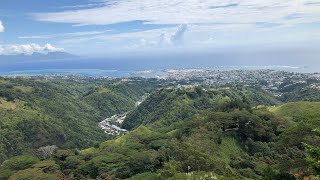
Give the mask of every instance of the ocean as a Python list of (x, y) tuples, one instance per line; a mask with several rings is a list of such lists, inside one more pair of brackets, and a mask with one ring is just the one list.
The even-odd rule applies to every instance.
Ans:
[[(277, 53), (273, 52), (253, 53), (243, 53), (209, 53), (197, 54), (191, 53), (163, 55), (127, 56), (116, 56), (101, 58), (79, 58), (60, 60), (26, 61), (21, 60), (13, 62), (8, 62), (4, 61), (0, 62), (0, 75), (27, 74), (79, 74), (87, 76), (106, 76), (117, 77), (140, 76), (153, 76), (163, 74), (165, 69), (208, 69), (221, 70), (244, 69), (271, 69), (307, 73), (320, 72), (320, 68), (319, 53)], [(145, 71), (148, 70), (153, 70), (146, 72), (137, 73), (137, 71)]]

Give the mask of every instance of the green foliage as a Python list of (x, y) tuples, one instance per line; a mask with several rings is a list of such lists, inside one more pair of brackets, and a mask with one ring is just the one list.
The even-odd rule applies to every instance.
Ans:
[[(188, 119), (176, 129), (169, 133), (159, 132), (145, 126), (140, 126), (127, 134), (105, 142), (93, 149), (83, 151), (79, 154), (74, 150), (59, 150), (54, 154), (53, 158), (65, 176), (70, 178), (85, 179), (93, 178), (102, 179), (114, 178), (125, 179), (184, 179), (188, 177), (201, 178), (234, 179), (288, 179), (293, 178), (292, 173), (299, 172), (295, 169), (303, 170), (308, 166), (307, 162), (311, 165), (318, 160), (310, 158), (303, 164), (291, 162), (299, 162), (299, 158), (303, 160), (304, 148), (299, 149), (299, 143), (291, 143), (287, 138), (298, 132), (294, 129), (303, 126), (293, 126), (279, 134), (278, 127), (288, 125), (283, 119), (277, 117), (263, 109), (257, 109), (250, 112), (243, 110), (234, 110), (230, 112), (215, 112), (205, 113)], [(39, 173), (33, 166), (20, 172), (6, 172), (8, 177), (14, 173), (13, 177), (28, 177), (27, 174)], [(297, 140), (315, 145), (316, 141), (312, 140), (304, 134), (297, 134), (302, 138)], [(300, 122), (317, 123), (316, 116), (310, 116)], [(286, 158), (291, 158), (288, 162), (296, 166), (289, 166), (281, 160)], [(310, 130), (311, 134), (318, 131)], [(281, 152), (285, 148), (288, 152)]]
[(0, 179), (7, 179), (11, 176), (16, 172), (20, 170), (23, 170), (28, 168), (35, 164), (39, 161), (36, 157), (29, 155), (24, 155), (22, 156), (17, 156), (4, 161), (0, 167)]
[(213, 172), (193, 172), (189, 173), (178, 173), (173, 176), (173, 177), (167, 179), (170, 180), (178, 180), (195, 179), (203, 179), (207, 180), (214, 179), (224, 180), (233, 179), (240, 179), (238, 178), (231, 178), (229, 177), (227, 178), (223, 176), (218, 175)]
[(20, 155), (24, 153), (33, 153), (36, 148), (51, 145), (56, 145), (61, 148), (86, 148), (92, 146), (97, 142), (101, 142), (109, 138), (97, 125), (98, 122), (112, 115), (126, 112), (135, 108), (135, 102), (143, 95), (154, 89), (157, 85), (157, 81), (141, 79), (131, 79), (131, 81), (122, 81), (121, 79), (106, 81), (87, 79), (82, 81), (55, 79), (50, 80), (38, 79), (0, 78), (0, 118), (0, 163), (13, 156)]
[(160, 180), (160, 179), (157, 173), (145, 172), (146, 173), (139, 174), (126, 179), (127, 180)]
[(21, 170), (10, 176), (9, 180), (20, 180), (31, 179), (40, 180), (44, 179), (51, 180), (56, 180), (63, 176), (62, 175), (59, 170), (59, 166), (56, 165), (54, 161), (42, 161), (38, 163), (27, 169), (23, 170)]
[(154, 93), (150, 96), (136, 109), (130, 113), (128, 115), (123, 124), (123, 127), (127, 129), (131, 129), (141, 124), (149, 124), (147, 125), (154, 128), (169, 127), (169, 130), (175, 129), (176, 125), (193, 116), (198, 113), (209, 111), (229, 111), (233, 109), (249, 109), (250, 105), (264, 105), (275, 104), (277, 100), (261, 102), (259, 101), (254, 101), (254, 99), (263, 100), (266, 98), (273, 99), (264, 91), (242, 87), (224, 88), (212, 89), (208, 88), (204, 89), (200, 87), (194, 87), (196, 88), (174, 89), (162, 89)]
[(293, 85), (288, 86), (287, 87), (285, 82), (282, 86), (279, 91), (283, 93), (283, 96), (279, 99), (282, 100), (284, 102), (296, 102), (300, 101), (313, 102), (319, 102), (320, 100), (320, 96), (319, 89), (314, 88), (310, 87), (308, 83), (307, 84), (293, 83)]
[[(274, 105), (279, 102), (268, 93), (256, 87), (241, 86), (213, 87), (200, 87), (169, 89), (161, 89), (153, 93), (135, 109), (135, 102), (140, 100), (141, 96), (154, 90), (160, 82), (156, 80), (137, 79), (112, 80), (106, 81), (88, 79), (81, 82), (69, 80), (36, 80), (8, 79), (0, 81), (0, 160), (5, 160), (0, 167), (0, 179), (56, 179), (63, 176), (69, 179), (208, 179), (292, 179), (300, 177), (319, 174), (320, 119), (318, 103), (302, 102), (285, 104), (274, 108), (260, 107), (251, 107), (261, 105)], [(107, 116), (132, 110), (124, 121), (123, 126), (131, 130), (126, 134), (99, 144), (100, 140), (109, 138), (97, 128), (97, 122)], [(48, 159), (41, 161), (32, 156), (20, 156), (8, 159), (12, 156), (34, 152), (36, 148), (48, 145), (57, 145), (63, 148), (58, 150)], [(78, 152), (75, 148), (85, 148), (95, 146)]]
[[(280, 108), (276, 108), (276, 113), (280, 115), (285, 116), (292, 121), (291, 125), (280, 135), (275, 147), (276, 152), (278, 157), (278, 166), (282, 171), (287, 172), (291, 174), (308, 175), (312, 174), (311, 170), (310, 172), (311, 167), (316, 168), (313, 160), (315, 160), (316, 156), (312, 156), (312, 151), (317, 149), (313, 149), (313, 147), (320, 147), (320, 138), (318, 135), (318, 129), (320, 129), (320, 115), (316, 109), (317, 103), (313, 103), (299, 102), (297, 103), (289, 103), (279, 107)], [(305, 110), (306, 111), (301, 111), (297, 108), (301, 106), (301, 110)], [(297, 109), (294, 113), (290, 108), (295, 109)]]
[(20, 170), (25, 169), (29, 167), (38, 162), (38, 160), (37, 158), (32, 156), (27, 155), (25, 156), (17, 156), (3, 162), (2, 167), (2, 168), (14, 170)]
[[(130, 132), (115, 139), (104, 142), (94, 149), (86, 150), (77, 155), (76, 150), (58, 150), (53, 157), (56, 162), (60, 167), (62, 173), (68, 177), (75, 177), (79, 179), (97, 178), (98, 179), (116, 178), (123, 179), (128, 178), (137, 179), (141, 178), (146, 179), (150, 178), (157, 179), (183, 178), (186, 172), (194, 172), (193, 177), (208, 177), (215, 176), (222, 179), (235, 178), (249, 178), (256, 179), (262, 177), (264, 167), (259, 165), (268, 163), (273, 141), (276, 132), (276, 128), (270, 128), (278, 119), (267, 112), (260, 110), (251, 112), (235, 110), (231, 112), (214, 112), (198, 115), (188, 120), (173, 132), (168, 133), (158, 132), (151, 128), (144, 126), (140, 126)], [(228, 127), (239, 122), (238, 128)], [(213, 173), (197, 173), (199, 172), (215, 172)]]
[(318, 113), (320, 109), (320, 102), (290, 102), (292, 103), (287, 103), (272, 109), (271, 111), (275, 113), (276, 115), (286, 117), (291, 117), (305, 115), (311, 114)]
[(316, 173), (317, 174), (319, 175), (320, 173), (320, 148), (318, 147), (314, 147), (309, 145), (305, 145), (307, 150), (307, 158), (308, 164), (309, 162)]

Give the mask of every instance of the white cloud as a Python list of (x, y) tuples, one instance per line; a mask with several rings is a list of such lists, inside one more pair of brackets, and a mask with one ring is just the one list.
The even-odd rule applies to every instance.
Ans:
[(183, 44), (184, 36), (184, 35), (187, 31), (187, 25), (183, 24), (184, 25), (180, 25), (177, 31), (172, 35), (170, 39), (172, 44), (177, 45), (181, 45)]
[(213, 37), (218, 33), (225, 32), (226, 30), (230, 32), (236, 29), (241, 31), (247, 33), (253, 25), (233, 25), (229, 24), (225, 25), (188, 25), (184, 24), (173, 27), (167, 28), (161, 28), (149, 30), (140, 30), (136, 32), (126, 32), (114, 34), (108, 34), (96, 35), (85, 37), (81, 37), (67, 38), (62, 40), (58, 42), (60, 45), (72, 47), (80, 44), (97, 43), (103, 43), (108, 49), (113, 48), (131, 48), (135, 47), (156, 48), (165, 48), (187, 46), (192, 46), (198, 44), (198, 41), (204, 41), (208, 43), (208, 39)]
[(31, 55), (34, 53), (39, 53), (46, 54), (50, 52), (61, 52), (65, 50), (62, 48), (57, 48), (55, 47), (50, 44), (46, 44), (43, 46), (36, 44), (24, 44), (22, 45), (0, 45), (0, 55), (16, 55), (20, 54)]
[(32, 35), (30, 36), (20, 36), (17, 38), (22, 39), (50, 39), (56, 37), (53, 35)]
[[(34, 18), (40, 21), (44, 21), (66, 23), (72, 23), (78, 25), (101, 25), (140, 20), (150, 24), (221, 24), (225, 23), (232, 24), (244, 24), (260, 22), (277, 23), (291, 25), (302, 23), (309, 23), (319, 21), (320, 11), (320, 6), (314, 4), (315, 1), (305, 0), (243, 0), (162, 0), (141, 0), (137, 2), (136, 0), (121, 0), (115, 1), (105, 0), (105, 4), (100, 7), (70, 10), (59, 12), (34, 14)], [(294, 19), (289, 17), (296, 14), (297, 15)]]
[(5, 29), (3, 25), (1, 19), (0, 21), (0, 32), (4, 32)]
[(83, 31), (79, 32), (65, 33), (58, 34), (44, 35), (39, 35), (23, 36), (19, 36), (20, 39), (48, 39), (62, 37), (68, 37), (85, 36), (92, 35), (103, 34), (107, 32), (113, 31), (111, 30), (107, 30), (105, 31)]
[[(172, 37), (175, 36), (181, 27), (179, 25), (178, 27), (166, 28), (148, 30), (133, 32), (127, 32), (115, 34), (109, 34), (97, 35), (86, 37), (80, 37), (70, 38), (59, 41), (59, 44), (66, 46), (72, 46), (85, 43), (85, 44), (90, 43), (104, 43), (106, 47), (111, 48), (118, 48), (119, 46), (123, 49), (127, 49), (138, 48), (142, 47), (147, 48), (170, 47), (174, 45)], [(183, 34), (179, 39), (183, 39)], [(176, 37), (177, 42), (179, 37)]]
[(129, 32), (114, 34), (97, 35), (88, 37), (80, 37), (65, 39), (59, 42), (62, 44), (76, 44), (91, 41), (101, 41), (105, 42), (124, 41), (129, 41), (127, 42), (134, 41), (144, 39), (146, 40), (153, 39), (163, 33), (166, 34), (171, 34), (175, 33), (176, 29), (177, 28), (164, 28), (160, 29), (148, 30), (143, 31), (133, 32)]
[[(57, 42), (65, 47), (77, 47), (86, 42), (84, 46), (91, 43), (91, 47), (100, 45), (107, 49), (146, 48), (168, 48), (175, 47), (180, 48), (180, 44), (186, 47), (208, 47), (223, 44), (246, 43), (255, 40), (255, 41), (268, 42), (270, 38), (279, 41), (285, 39), (288, 34), (294, 35), (300, 34), (291, 39), (309, 40), (311, 36), (307, 36), (312, 30), (308, 29), (301, 31), (297, 28), (291, 28), (306, 23), (312, 23), (319, 22), (320, 12), (319, 0), (212, 0), (108, 0), (97, 0), (99, 4), (95, 6), (91, 4), (63, 9), (59, 12), (51, 12), (37, 13), (32, 15), (34, 19), (41, 21), (63, 23), (70, 23), (74, 26), (95, 25), (104, 25), (118, 23), (124, 23), (132, 21), (142, 21), (146, 24), (163, 25), (174, 25), (174, 27), (169, 26), (154, 26), (159, 29), (145, 30), (143, 25), (135, 32), (119, 32), (99, 34), (89, 34), (85, 36), (63, 36), (65, 37)], [(180, 24), (187, 24), (187, 27), (178, 29)], [(267, 33), (270, 36), (263, 36)]]

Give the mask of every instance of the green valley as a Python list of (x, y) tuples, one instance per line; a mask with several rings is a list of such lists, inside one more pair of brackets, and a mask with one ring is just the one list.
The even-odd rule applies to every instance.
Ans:
[(32, 153), (34, 149), (44, 146), (51, 145), (56, 145), (63, 148), (77, 148), (81, 149), (86, 147), (93, 146), (95, 142), (100, 142), (109, 138), (97, 125), (98, 122), (105, 118), (114, 114), (121, 113), (131, 110), (135, 107), (135, 103), (142, 95), (151, 91), (156, 86), (154, 82), (141, 80), (137, 79), (137, 82), (126, 82), (119, 80), (103, 82), (85, 80), (81, 82), (72, 80), (51, 80), (37, 79), (33, 80), (19, 79), (4, 79), (2, 78), (0, 82), (0, 158), (0, 163), (9, 157), (26, 153)]
[[(305, 97), (313, 97), (315, 93), (306, 94), (295, 102), (291, 99), (283, 99), (296, 90), (296, 88), (282, 92), (283, 88), (278, 88), (279, 93), (262, 87), (260, 82), (249, 85), (241, 83), (210, 85), (193, 82), (185, 83), (162, 79), (150, 78), (95, 79), (91, 78), (75, 79), (42, 79), (2, 78), (0, 82), (0, 159), (2, 163), (0, 167), (0, 179), (120, 179), (160, 179), (251, 179), (278, 180), (287, 179), (318, 178), (319, 172), (320, 121), (319, 102), (306, 101)], [(119, 114), (125, 120), (118, 125), (129, 131), (116, 136), (108, 135), (97, 124), (104, 119)], [(283, 92), (282, 96), (276, 95)]]

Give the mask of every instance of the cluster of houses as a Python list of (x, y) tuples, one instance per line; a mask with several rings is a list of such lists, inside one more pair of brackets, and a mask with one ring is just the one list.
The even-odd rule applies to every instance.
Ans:
[(118, 125), (122, 124), (125, 118), (127, 113), (123, 113), (125, 114), (115, 115), (113, 115), (113, 116), (102, 121), (98, 124), (101, 129), (106, 133), (110, 135), (117, 136), (127, 133), (127, 130), (125, 129), (120, 128)]

